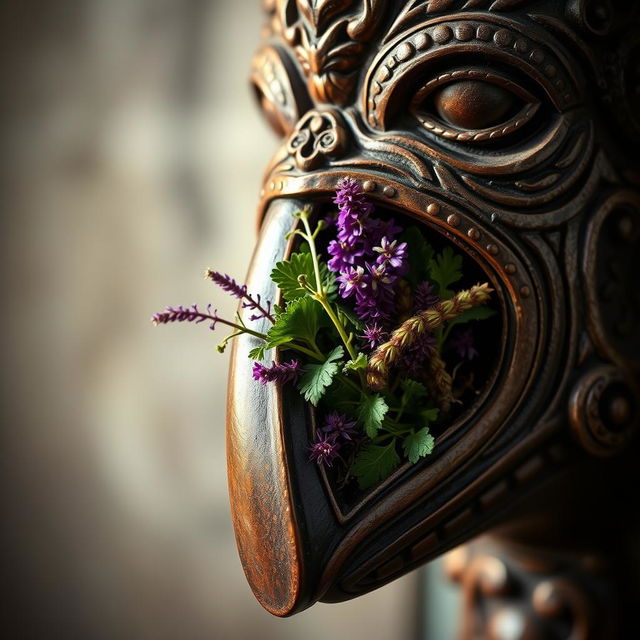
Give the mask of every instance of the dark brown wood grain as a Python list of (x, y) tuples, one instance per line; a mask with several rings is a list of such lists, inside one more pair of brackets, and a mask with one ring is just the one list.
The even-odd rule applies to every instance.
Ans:
[[(538, 531), (560, 513), (567, 525), (549, 527), (558, 548), (570, 548), (577, 524), (592, 528), (605, 517), (635, 527), (637, 507), (624, 502), (604, 514), (563, 491), (588, 492), (580, 473), (619, 495), (636, 474), (629, 455), (639, 424), (640, 321), (640, 201), (637, 147), (640, 137), (639, 109), (640, 11), (636, 5), (585, 0), (557, 1), (509, 0), (464, 2), (455, 0), (397, 2), (269, 0), (264, 45), (257, 53), (251, 76), (258, 101), (282, 143), (267, 168), (259, 206), (260, 242), (250, 270), (249, 288), (269, 298), (275, 293), (268, 277), (273, 264), (289, 250), (285, 238), (292, 210), (304, 203), (323, 208), (344, 175), (359, 180), (375, 207), (418, 222), (426, 235), (449, 242), (465, 253), (494, 289), (499, 318), (486, 342), (494, 363), (474, 403), (450, 422), (429, 459), (402, 467), (377, 487), (346, 502), (325, 472), (307, 461), (314, 416), (293, 390), (265, 387), (252, 381), (248, 353), (252, 340), (243, 337), (234, 351), (230, 379), (228, 429), (230, 493), (238, 546), (247, 577), (259, 601), (272, 613), (286, 616), (316, 602), (347, 600), (378, 587), (485, 531), (521, 523)], [(559, 584), (552, 575), (546, 594), (532, 596), (536, 615), (553, 617), (551, 597), (576, 602), (568, 593), (588, 578), (573, 568)], [(577, 609), (577, 637), (593, 637), (591, 618)], [(493, 585), (496, 562), (488, 559), (467, 581), (471, 586), (486, 569)], [(546, 637), (536, 625), (516, 638), (560, 637), (561, 623)], [(611, 459), (631, 468), (613, 481)], [(614, 589), (615, 578), (599, 579), (597, 589)], [(529, 558), (543, 539), (534, 536), (528, 542)], [(589, 554), (607, 554), (594, 538)], [(562, 508), (567, 500), (581, 508)]]

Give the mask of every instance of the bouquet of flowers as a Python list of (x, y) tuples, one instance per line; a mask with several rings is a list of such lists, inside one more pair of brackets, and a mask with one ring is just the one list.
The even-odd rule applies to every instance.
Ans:
[[(488, 319), (494, 312), (487, 305), (492, 291), (486, 282), (456, 292), (452, 287), (463, 278), (464, 259), (449, 246), (436, 251), (417, 224), (399, 226), (392, 217), (377, 216), (357, 181), (346, 177), (340, 181), (334, 202), (338, 211), (318, 219), (307, 208), (297, 213), (296, 249), (286, 260), (276, 263), (270, 277), (279, 289), (279, 301), (263, 301), (227, 275), (209, 269), (205, 276), (241, 301), (241, 306), (252, 312), (247, 323), (238, 312), (233, 321), (221, 317), (208, 306), (203, 312), (197, 305), (170, 307), (152, 317), (154, 324), (181, 322), (208, 323), (211, 330), (222, 324), (233, 331), (217, 346), (221, 352), (231, 339), (246, 333), (259, 339), (261, 345), (251, 351), (255, 384), (294, 385), (315, 410), (317, 427), (309, 440), (309, 461), (330, 468), (343, 485), (356, 481), (362, 490), (383, 481), (404, 461), (414, 463), (433, 452), (436, 436), (457, 406), (461, 406), (473, 375), (461, 376), (459, 371), (478, 355), (470, 322)], [(271, 326), (266, 332), (256, 331), (250, 323), (265, 318)], [(264, 361), (275, 350), (277, 361)], [(457, 384), (456, 377), (466, 379), (466, 384)]]

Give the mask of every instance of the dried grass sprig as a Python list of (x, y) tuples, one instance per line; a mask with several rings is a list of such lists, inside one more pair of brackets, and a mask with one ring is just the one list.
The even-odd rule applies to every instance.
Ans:
[(405, 321), (393, 332), (389, 341), (380, 346), (371, 357), (367, 370), (367, 380), (368, 386), (375, 390), (382, 390), (386, 385), (390, 369), (398, 360), (403, 352), (411, 346), (419, 336), (428, 331), (433, 331), (448, 321), (456, 317), (467, 310), (485, 303), (489, 298), (492, 291), (487, 282), (459, 292), (449, 299), (440, 302), (433, 307), (419, 313)]
[(429, 391), (439, 409), (442, 414), (446, 414), (451, 410), (451, 405), (454, 400), (452, 389), (453, 383), (451, 375), (446, 370), (446, 366), (444, 361), (438, 352), (434, 351), (429, 361), (426, 384)]

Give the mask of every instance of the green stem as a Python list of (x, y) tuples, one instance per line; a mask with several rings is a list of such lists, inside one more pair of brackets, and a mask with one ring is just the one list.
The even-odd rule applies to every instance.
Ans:
[(322, 362), (326, 360), (326, 356), (318, 350), (314, 351), (303, 346), (293, 343), (286, 343), (280, 346), (280, 348), (285, 349), (292, 349), (309, 356), (317, 360)]
[(322, 306), (337, 330), (352, 360), (357, 359), (357, 354), (353, 347), (344, 327), (332, 308), (326, 296), (323, 286), (320, 270), (319, 262), (315, 242), (315, 235), (311, 230), (308, 218), (308, 211), (303, 210), (300, 215), (306, 234), (310, 249), (316, 282), (316, 289), (313, 296)]
[[(339, 379), (346, 384), (359, 393), (362, 394), (362, 388), (360, 387), (350, 379), (346, 376), (342, 375), (338, 375)], [(359, 400), (358, 402), (354, 404), (360, 404)]]
[(337, 330), (352, 360), (357, 359), (357, 353), (353, 347), (343, 326), (340, 322), (339, 319), (331, 307), (323, 292), (321, 293), (317, 293), (314, 297), (321, 304)]
[(318, 296), (324, 296), (324, 290), (322, 285), (322, 281), (320, 273), (319, 264), (315, 243), (315, 236), (312, 232), (309, 224), (308, 215), (309, 215), (307, 210), (303, 210), (300, 216), (307, 236), (313, 263), (316, 282), (316, 291)]
[(265, 333), (261, 333), (248, 328), (248, 327), (238, 324), (232, 322), (221, 318), (216, 318), (216, 322), (220, 323), (235, 329), (241, 333), (246, 333), (252, 335), (265, 341), (267, 340), (267, 336)]

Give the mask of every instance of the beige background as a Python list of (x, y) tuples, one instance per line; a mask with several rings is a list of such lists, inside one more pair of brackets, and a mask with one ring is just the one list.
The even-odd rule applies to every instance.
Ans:
[(224, 401), (227, 358), (215, 352), (216, 337), (202, 327), (152, 327), (148, 316), (168, 304), (210, 301), (230, 314), (235, 305), (200, 277), (208, 265), (243, 277), (254, 242), (254, 213), (261, 172), (276, 143), (252, 105), (247, 79), (250, 57), (258, 39), (261, 17), (257, 0), (99, 0), (42, 2), (13, 0), (1, 4), (2, 115), (3, 389), (4, 552), (5, 630), (19, 623), (20, 637), (75, 638), (273, 638), (390, 639), (414, 637), (416, 577), (412, 575), (367, 597), (342, 605), (319, 605), (289, 620), (272, 619), (253, 599), (237, 559), (227, 501), (224, 443)]

